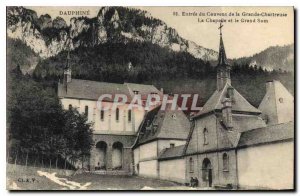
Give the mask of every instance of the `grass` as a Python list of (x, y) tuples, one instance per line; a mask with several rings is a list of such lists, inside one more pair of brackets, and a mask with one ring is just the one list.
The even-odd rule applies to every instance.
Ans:
[[(143, 189), (147, 190), (158, 189), (166, 189), (178, 187), (183, 187), (178, 184), (173, 182), (158, 179), (144, 178), (136, 176), (116, 176), (102, 175), (90, 173), (84, 173), (76, 175), (64, 176), (66, 175), (56, 175), (61, 183), (60, 185), (57, 181), (45, 176), (40, 176), (37, 171), (43, 171), (48, 173), (46, 174), (53, 174), (54, 170), (49, 171), (49, 169), (39, 168), (35, 168), (31, 167), (27, 168), (23, 166), (7, 164), (7, 189), (11, 190), (74, 190), (78, 190), (80, 186), (84, 186), (85, 184), (89, 184), (85, 190), (139, 190)], [(71, 186), (66, 186), (62, 185), (63, 183)], [(76, 188), (72, 189), (69, 187), (72, 186)], [(73, 184), (78, 184), (79, 186), (75, 185)]]

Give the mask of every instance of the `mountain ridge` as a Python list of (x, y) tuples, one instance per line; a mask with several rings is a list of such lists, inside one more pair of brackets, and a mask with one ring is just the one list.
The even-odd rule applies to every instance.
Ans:
[(282, 46), (275, 45), (277, 46), (271, 46), (265, 49), (264, 50), (253, 55), (248, 57), (243, 57), (231, 60), (234, 64), (235, 63), (242, 65), (243, 64), (247, 64), (251, 67), (257, 66), (267, 71), (279, 70), (284, 71), (294, 72), (294, 44), (290, 44)]
[[(102, 7), (99, 11), (98, 16), (93, 18), (81, 17), (75, 17), (71, 18), (69, 27), (66, 23), (60, 16), (52, 20), (51, 16), (47, 14), (42, 15), (38, 17), (35, 11), (21, 7), (7, 7), (7, 19), (8, 23), (7, 33), (8, 37), (15, 39), (19, 39), (23, 41), (44, 59), (56, 55), (67, 48), (70, 43), (72, 50), (81, 46), (86, 47), (108, 42), (150, 42), (158, 45), (162, 47), (166, 47), (173, 51), (182, 52), (188, 52), (193, 56), (208, 61), (217, 59), (217, 52), (211, 49), (208, 49), (198, 45), (194, 42), (185, 39), (179, 36), (176, 30), (168, 26), (162, 21), (151, 16), (148, 12), (133, 8), (115, 7)], [(68, 40), (68, 35), (70, 35), (71, 41)]]

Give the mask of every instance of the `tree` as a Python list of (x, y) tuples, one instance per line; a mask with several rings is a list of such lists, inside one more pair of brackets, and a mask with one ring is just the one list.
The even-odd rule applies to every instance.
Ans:
[[(67, 153), (73, 156), (73, 158), (78, 159), (87, 156), (92, 145), (92, 129), (85, 116), (80, 114), (76, 110), (64, 111), (56, 94), (53, 88), (45, 87), (40, 83), (36, 82), (29, 77), (23, 76), (20, 72), (19, 67), (18, 67), (10, 73), (11, 76), (9, 81), (8, 100), (7, 106), (9, 130), (8, 134), (9, 146), (10, 151), (14, 153), (9, 156), (14, 156), (15, 160), (20, 160), (19, 162), (27, 165), (29, 154), (34, 155), (34, 165), (36, 162), (36, 158), (42, 157), (42, 165), (44, 165), (44, 160), (48, 160), (49, 166), (51, 166), (55, 158), (57, 164), (58, 156), (66, 157)], [(17, 157), (21, 154), (25, 155), (25, 161)]]
[(90, 151), (94, 143), (93, 142), (92, 135), (93, 129), (91, 128), (92, 124), (91, 123), (87, 123), (87, 119), (86, 115), (82, 114), (79, 113), (77, 109), (71, 109), (66, 111), (65, 110), (64, 115), (65, 125), (63, 130), (63, 134), (65, 139), (66, 144), (65, 155), (69, 156), (73, 159), (77, 160), (81, 159), (82, 163), (83, 163), (85, 159), (90, 153)]

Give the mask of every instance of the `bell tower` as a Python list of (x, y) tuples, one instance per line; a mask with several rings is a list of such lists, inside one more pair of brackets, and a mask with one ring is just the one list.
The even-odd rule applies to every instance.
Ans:
[(72, 79), (71, 77), (71, 73), (70, 58), (70, 52), (69, 54), (70, 48), (68, 48), (67, 61), (67, 62), (64, 68), (64, 75), (63, 84), (66, 91), (67, 91), (67, 87), (68, 83), (70, 83)]
[(222, 37), (222, 28), (223, 26), (221, 22), (220, 25), (218, 29), (220, 30), (220, 37), (219, 54), (217, 68), (217, 90), (220, 91), (223, 89), (227, 82), (228, 83), (231, 85), (230, 71), (232, 69), (227, 61), (224, 45)]

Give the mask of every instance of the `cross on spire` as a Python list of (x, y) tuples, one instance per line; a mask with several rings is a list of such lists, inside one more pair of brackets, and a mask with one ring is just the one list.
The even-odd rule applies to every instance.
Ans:
[(220, 31), (220, 39), (219, 50), (219, 54), (217, 68), (217, 90), (220, 91), (222, 90), (227, 83), (230, 85), (231, 85), (230, 72), (230, 66), (227, 60), (225, 49), (222, 37), (222, 28), (223, 26), (221, 22), (218, 28)]
[(222, 36), (222, 28), (223, 26), (221, 22), (220, 25), (218, 28), (220, 31), (220, 39), (219, 52), (218, 65), (225, 65), (229, 64), (227, 62), (226, 54), (223, 41)]
[(222, 35), (222, 28), (223, 26), (221, 21), (220, 24), (220, 25), (218, 29), (220, 30), (220, 35)]

